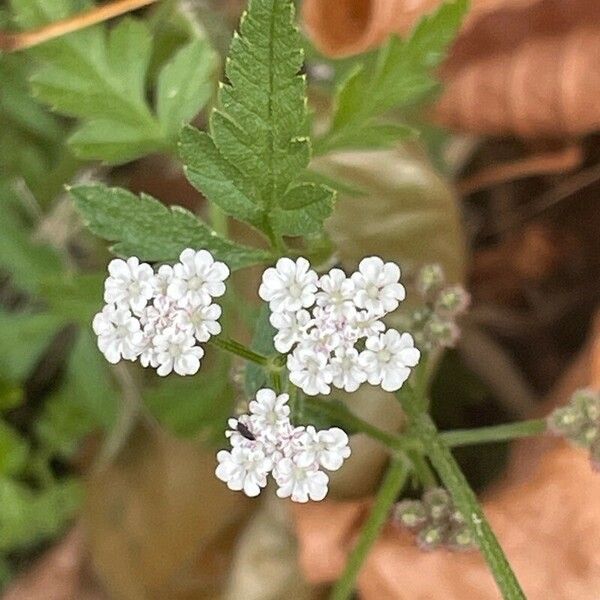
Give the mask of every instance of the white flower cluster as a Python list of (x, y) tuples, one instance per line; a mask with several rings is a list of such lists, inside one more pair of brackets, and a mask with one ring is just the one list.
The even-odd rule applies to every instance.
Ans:
[(351, 453), (348, 443), (348, 437), (344, 431), (335, 427), (317, 432), (313, 426), (294, 427), (290, 421), (290, 409), (287, 403), (289, 398), (288, 394), (277, 395), (273, 390), (265, 388), (258, 391), (255, 399), (249, 403), (249, 413), (228, 421), (230, 429), (226, 433), (231, 445), (231, 450), (220, 450), (217, 455), (218, 464), (215, 475), (233, 491), (243, 490), (246, 495), (255, 498), (266, 485), (268, 473), (272, 474), (278, 486), (277, 495), (281, 498), (290, 497), (292, 501), (304, 503), (309, 500), (320, 501), (327, 495), (329, 478), (322, 468), (332, 471), (338, 470)]
[[(280, 258), (274, 267), (264, 271), (259, 296), (270, 304), (270, 322), (278, 331), (274, 339), (275, 348), (282, 353), (289, 353), (287, 361), (290, 381), (309, 395), (328, 395), (332, 386), (352, 393), (364, 382), (380, 386), (387, 391), (396, 391), (402, 386), (419, 360), (420, 354), (411, 335), (387, 328), (380, 319), (396, 309), (405, 296), (404, 287), (399, 283), (400, 269), (395, 263), (384, 263), (380, 257), (367, 257), (360, 262), (358, 270), (349, 277), (340, 269), (334, 268), (319, 278), (305, 258), (295, 260)], [(364, 348), (361, 352), (355, 346), (364, 339)]]
[(221, 332), (220, 324), (221, 308), (211, 300), (224, 295), (229, 269), (225, 264), (214, 260), (207, 250), (196, 251), (188, 248), (181, 253), (179, 262), (173, 266), (161, 265), (156, 273), (148, 263), (141, 263), (137, 257), (112, 260), (108, 267), (109, 275), (105, 281), (104, 301), (108, 304), (93, 318), (93, 329), (98, 337), (98, 346), (108, 361), (114, 364), (123, 359), (134, 361), (139, 358), (143, 366), (156, 368), (158, 375), (165, 376), (174, 371), (180, 375), (193, 375), (199, 370), (204, 351), (198, 344)]

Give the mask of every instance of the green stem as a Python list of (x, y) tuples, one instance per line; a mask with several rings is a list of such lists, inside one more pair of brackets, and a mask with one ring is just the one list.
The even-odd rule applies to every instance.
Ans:
[(399, 436), (382, 430), (372, 425), (354, 414), (339, 402), (332, 402), (310, 397), (305, 398), (306, 407), (313, 412), (319, 414), (325, 414), (333, 420), (343, 426), (350, 432), (358, 432), (363, 433), (376, 440), (392, 450), (403, 451), (414, 447), (414, 445), (408, 445), (406, 440)]
[(418, 437), (442, 481), (452, 496), (456, 506), (463, 516), (479, 546), (484, 557), (505, 600), (525, 600), (525, 596), (474, 494), (448, 447), (441, 438), (432, 420), (422, 409), (422, 402), (411, 393), (404, 390), (397, 395), (411, 421), (411, 429)]
[(402, 457), (396, 455), (392, 460), (376, 498), (368, 518), (361, 531), (359, 538), (348, 559), (342, 576), (337, 582), (331, 594), (331, 600), (345, 600), (351, 597), (361, 567), (366, 557), (377, 538), (383, 526), (388, 519), (391, 507), (398, 497), (406, 481), (410, 468), (409, 463)]
[(221, 349), (238, 356), (244, 359), (262, 366), (266, 366), (269, 361), (268, 357), (262, 355), (255, 352), (246, 346), (232, 339), (217, 337), (213, 337), (210, 341), (211, 344)]
[(487, 443), (508, 441), (518, 438), (535, 436), (547, 431), (546, 419), (532, 419), (526, 421), (472, 429), (455, 430), (440, 433), (440, 437), (447, 446), (454, 447)]

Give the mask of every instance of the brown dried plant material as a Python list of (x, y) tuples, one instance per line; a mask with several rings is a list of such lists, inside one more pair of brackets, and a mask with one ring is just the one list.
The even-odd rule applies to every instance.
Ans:
[[(410, 31), (422, 15), (432, 12), (441, 4), (440, 0), (304, 0), (302, 16), (307, 29), (318, 48), (327, 55), (334, 57), (341, 57), (361, 53), (378, 45), (392, 32), (403, 36)], [(514, 7), (528, 6), (541, 0), (472, 0), (469, 20), (474, 20), (482, 14), (486, 14), (509, 4)]]
[[(545, 437), (517, 443), (506, 478), (484, 498), (484, 509), (508, 556), (529, 600), (597, 600), (600, 587), (600, 511), (596, 508), (600, 492), (600, 476), (591, 469), (586, 453), (558, 439)], [(499, 597), (492, 578), (479, 553), (457, 554), (441, 551), (425, 553), (418, 550), (411, 535), (389, 524), (374, 547), (361, 572), (358, 583), (360, 597), (369, 600), (406, 600), (418, 598), (453, 600), (494, 600)], [(307, 577), (315, 583), (331, 582), (339, 576), (348, 552), (356, 538), (370, 502), (331, 502), (293, 508), (299, 539), (301, 565)], [(596, 327), (596, 333), (587, 351), (564, 377), (546, 406), (547, 410), (565, 401), (575, 389), (588, 385), (600, 386), (600, 327)]]
[[(594, 0), (475, 0), (469, 17), (441, 72), (445, 86), (443, 94), (433, 111), (433, 118), (442, 125), (462, 131), (497, 135), (514, 134), (525, 137), (551, 137), (574, 136), (597, 130), (600, 126), (600, 104), (596, 101), (600, 84), (600, 4)], [(341, 56), (362, 52), (380, 43), (391, 33), (405, 35), (422, 15), (431, 11), (442, 2), (435, 0), (306, 0), (303, 13), (307, 29), (314, 42), (326, 55)]]
[(87, 555), (84, 548), (84, 537), (81, 527), (75, 527), (61, 541), (34, 564), (32, 568), (15, 580), (4, 593), (1, 600), (108, 600), (107, 596), (99, 590), (89, 572), (86, 559)]

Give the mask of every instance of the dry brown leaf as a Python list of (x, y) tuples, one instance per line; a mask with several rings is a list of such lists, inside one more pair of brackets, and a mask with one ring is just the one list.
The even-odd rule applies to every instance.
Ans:
[(104, 471), (92, 475), (88, 483), (84, 519), (94, 566), (101, 580), (114, 598), (120, 600), (195, 600), (217, 598), (228, 572), (233, 544), (241, 522), (247, 514), (249, 503), (245, 496), (231, 492), (214, 477), (215, 458), (213, 451), (196, 442), (177, 439), (156, 428), (140, 423), (133, 431), (117, 458)]
[[(326, 54), (333, 57), (341, 57), (361, 53), (378, 45), (391, 33), (405, 35), (411, 30), (422, 15), (432, 12), (441, 4), (441, 0), (304, 0), (302, 16), (307, 29), (319, 49)], [(482, 15), (509, 6), (517, 8), (537, 3), (542, 0), (472, 0), (469, 18), (470, 22)]]
[[(474, 0), (472, 11), (442, 70), (445, 91), (434, 109), (434, 117), (440, 124), (462, 131), (484, 134), (514, 134), (525, 137), (550, 137), (573, 136), (595, 131), (600, 127), (600, 104), (596, 101), (600, 83), (600, 4), (595, 0)], [(406, 34), (418, 18), (440, 4), (440, 0), (305, 0), (303, 13), (307, 29), (316, 45), (327, 55), (341, 56), (364, 51), (380, 43), (391, 33)]]
[[(489, 492), (484, 502), (484, 509), (506, 552), (530, 600), (596, 600), (600, 589), (600, 557), (598, 545), (600, 534), (600, 513), (597, 509), (597, 499), (600, 495), (600, 476), (591, 469), (585, 451), (574, 448), (561, 440), (546, 437), (517, 443), (506, 478)], [(358, 583), (361, 598), (377, 600), (413, 600), (419, 598), (453, 600), (496, 600), (498, 594), (490, 574), (479, 553), (455, 554), (444, 551), (425, 553), (418, 550), (411, 535), (389, 524), (374, 547), (361, 572)], [(339, 576), (348, 552), (360, 528), (370, 501), (342, 503), (330, 501), (317, 505), (293, 507), (300, 547), (300, 561), (307, 578), (316, 583), (331, 581)], [(574, 389), (587, 385), (600, 386), (600, 327), (596, 327), (596, 333), (587, 351), (565, 376), (547, 405), (546, 410), (567, 400)]]

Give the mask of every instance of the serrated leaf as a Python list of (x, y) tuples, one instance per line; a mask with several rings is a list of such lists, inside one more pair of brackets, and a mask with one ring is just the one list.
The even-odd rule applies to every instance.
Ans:
[(173, 58), (164, 66), (159, 75), (157, 85), (157, 102), (156, 107), (158, 119), (169, 136), (176, 139), (183, 124), (190, 121), (209, 100), (214, 90), (212, 79), (217, 62), (217, 56), (205, 39), (198, 39), (191, 42), (179, 50)]
[(219, 87), (218, 108), (211, 113), (210, 132), (211, 144), (205, 136), (186, 130), (182, 136), (181, 155), (187, 165), (188, 178), (204, 195), (231, 216), (255, 226), (276, 243), (275, 238), (282, 235), (299, 235), (305, 232), (321, 229), (323, 220), (330, 213), (326, 209), (325, 192), (316, 186), (307, 190), (315, 196), (306, 201), (306, 212), (282, 210), (281, 202), (287, 191), (304, 172), (310, 160), (310, 142), (306, 136), (307, 120), (305, 78), (299, 74), (304, 57), (299, 34), (293, 22), (293, 3), (289, 0), (251, 0), (247, 11), (242, 18), (239, 33), (234, 34), (226, 67), (227, 82)]
[(237, 170), (221, 156), (212, 139), (208, 134), (189, 126), (183, 129), (181, 137), (180, 154), (185, 164), (185, 170), (188, 180), (198, 189), (204, 192), (225, 213), (256, 226), (260, 227), (264, 217), (260, 206), (255, 203), (256, 193), (253, 189), (253, 185), (245, 180)]
[(109, 241), (116, 242), (111, 249), (120, 256), (135, 256), (148, 261), (167, 261), (176, 259), (184, 248), (204, 248), (212, 252), (216, 258), (225, 262), (233, 270), (268, 261), (271, 255), (265, 251), (236, 244), (221, 237), (192, 213), (178, 206), (169, 208), (150, 196), (143, 194), (139, 196), (120, 188), (111, 188), (102, 185), (80, 186), (69, 189), (77, 209), (92, 232)]
[[(153, 152), (171, 150), (181, 124), (196, 115), (210, 95), (210, 81), (208, 75), (215, 67), (215, 56), (205, 41), (195, 40), (182, 48), (160, 73), (156, 94), (156, 112), (147, 95), (149, 66), (153, 51), (153, 35), (144, 21), (125, 16), (116, 26), (98, 25), (59, 37), (32, 51), (42, 66), (31, 77), (32, 89), (38, 98), (62, 114), (78, 118), (80, 122), (68, 141), (76, 156), (87, 159), (99, 159), (110, 164), (123, 163)], [(77, 0), (12, 0), (16, 20), (30, 28), (58, 20), (82, 9), (82, 3)]]
[(402, 108), (416, 103), (434, 90), (438, 84), (431, 71), (441, 63), (449, 45), (455, 37), (468, 9), (468, 0), (456, 0), (444, 4), (434, 13), (423, 18), (406, 41), (393, 37), (381, 48), (372, 64), (364, 63), (354, 68), (339, 89), (336, 98), (332, 127), (319, 146), (324, 152), (346, 146), (346, 139), (350, 142), (348, 146), (353, 148), (360, 131), (366, 132), (373, 119), (394, 108)]
[(322, 185), (307, 183), (289, 189), (280, 201), (280, 205), (273, 212), (272, 221), (274, 230), (282, 235), (299, 236), (317, 232), (321, 229), (323, 221), (331, 214), (333, 207), (334, 191)]

